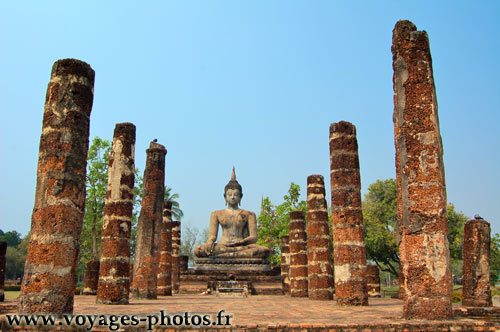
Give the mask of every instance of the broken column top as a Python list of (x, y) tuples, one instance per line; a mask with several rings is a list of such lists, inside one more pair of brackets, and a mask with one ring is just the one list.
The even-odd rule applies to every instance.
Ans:
[(355, 135), (356, 133), (356, 128), (352, 123), (345, 121), (341, 121), (337, 123), (331, 123), (330, 126), (330, 134), (335, 133), (342, 133), (346, 134)]
[(319, 184), (324, 185), (324, 177), (321, 175), (311, 175), (307, 177), (307, 183), (310, 184)]
[(166, 154), (167, 152), (166, 147), (153, 141), (151, 141), (150, 144), (149, 149), (146, 150), (146, 152), (154, 152), (152, 151), (156, 150), (160, 152), (164, 152)]
[(86, 77), (89, 81), (89, 84), (93, 86), (94, 85), (95, 73), (93, 69), (92, 69), (90, 65), (80, 60), (70, 58), (68, 59), (62, 59), (55, 62), (52, 68), (51, 78), (57, 77), (55, 76), (73, 75)]
[(116, 123), (114, 131), (115, 135), (118, 133), (129, 133), (133, 135), (134, 138), (135, 136), (136, 127), (133, 123), (127, 122), (123, 122), (125, 123)]
[[(393, 30), (392, 47), (392, 51), (395, 55), (395, 50), (410, 49), (420, 49), (426, 52), (430, 52), (429, 47), (429, 41), (428, 36), (426, 31), (418, 31), (416, 25), (410, 21), (406, 20), (399, 20), (396, 24)], [(422, 57), (426, 58), (429, 56), (424, 53), (417, 52), (415, 59)]]

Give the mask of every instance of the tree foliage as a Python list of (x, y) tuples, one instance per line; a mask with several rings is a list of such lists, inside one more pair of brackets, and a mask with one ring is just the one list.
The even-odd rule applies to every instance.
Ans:
[(182, 210), (180, 209), (180, 205), (178, 201), (176, 200), (179, 198), (179, 194), (175, 193), (172, 193), (172, 188), (165, 186), (165, 192), (164, 197), (165, 201), (169, 201), (172, 202), (172, 214), (173, 220), (180, 221), (184, 215)]
[(271, 249), (271, 253), (270, 258), (272, 263), (277, 264), (281, 264), (281, 242), (280, 238), (289, 235), (290, 218), (289, 215), (291, 211), (300, 210), (307, 212), (307, 202), (303, 200), (299, 201), (300, 195), (300, 186), (292, 182), (288, 191), (288, 193), (283, 196), (284, 202), (278, 205), (273, 205), (268, 197), (263, 198), (261, 204), (261, 212), (257, 219), (258, 233), (258, 244), (265, 246)]
[(87, 164), (86, 189), (86, 196), (84, 222), (80, 241), (81, 245), (80, 259), (84, 264), (90, 260), (99, 259), (103, 214), (108, 182), (108, 166), (111, 150), (111, 144), (109, 140), (94, 137), (88, 153)]
[(1, 229), (0, 232), (0, 241), (2, 241), (7, 242), (7, 246), (14, 247), (20, 244), (22, 239), (21, 240), (21, 235), (19, 232), (15, 231), (9, 231), (4, 233)]
[[(363, 213), (364, 223), (365, 243), (367, 254), (367, 258), (374, 261), (383, 271), (388, 271), (397, 276), (399, 263), (398, 246), (396, 239), (397, 203), (397, 192), (395, 179), (389, 179), (387, 180), (378, 180), (370, 185), (363, 201)], [(470, 219), (461, 212), (457, 212), (454, 205), (449, 203), (447, 207), (448, 238), (451, 262), (450, 267), (452, 272), (456, 277), (461, 278), (463, 269), (462, 254), (465, 222)], [(496, 234), (491, 237), (490, 278), (492, 282), (496, 282), (500, 277), (500, 235)]]
[(385, 180), (378, 180), (370, 185), (363, 201), (362, 207), (363, 209), (364, 233), (367, 258), (374, 261), (378, 265), (381, 270), (397, 275), (399, 262), (398, 245), (396, 241), (397, 205), (397, 192), (395, 179), (389, 179)]

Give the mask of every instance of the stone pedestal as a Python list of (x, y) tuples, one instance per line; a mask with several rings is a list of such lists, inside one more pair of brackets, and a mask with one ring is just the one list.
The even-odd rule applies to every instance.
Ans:
[(262, 258), (222, 258), (210, 257), (204, 258), (197, 257), (195, 260), (195, 264), (193, 268), (195, 271), (216, 272), (247, 272), (245, 271), (259, 272), (270, 271), (271, 269), (270, 264), (268, 259)]

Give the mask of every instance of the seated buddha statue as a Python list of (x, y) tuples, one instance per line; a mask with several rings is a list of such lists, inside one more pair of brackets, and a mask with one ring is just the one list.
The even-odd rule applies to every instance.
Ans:
[[(240, 209), (239, 206), (243, 195), (241, 186), (236, 180), (235, 172), (233, 167), (231, 178), (224, 190), (224, 196), (227, 207), (226, 209), (213, 211), (210, 216), (209, 235), (208, 240), (205, 244), (195, 247), (194, 252), (197, 257), (204, 258), (268, 258), (271, 249), (257, 244), (257, 226), (255, 213), (247, 210)], [(222, 236), (218, 244), (216, 241), (220, 225), (222, 229)]]

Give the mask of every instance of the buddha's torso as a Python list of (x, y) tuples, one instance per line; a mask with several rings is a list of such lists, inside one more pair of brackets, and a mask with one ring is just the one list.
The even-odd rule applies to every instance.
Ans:
[(248, 235), (248, 221), (249, 215), (253, 214), (253, 212), (247, 210), (239, 209), (235, 210), (231, 209), (226, 209), (222, 210), (218, 210), (213, 212), (216, 216), (217, 220), (221, 227), (223, 232), (219, 243), (223, 244), (238, 240), (245, 239)]

